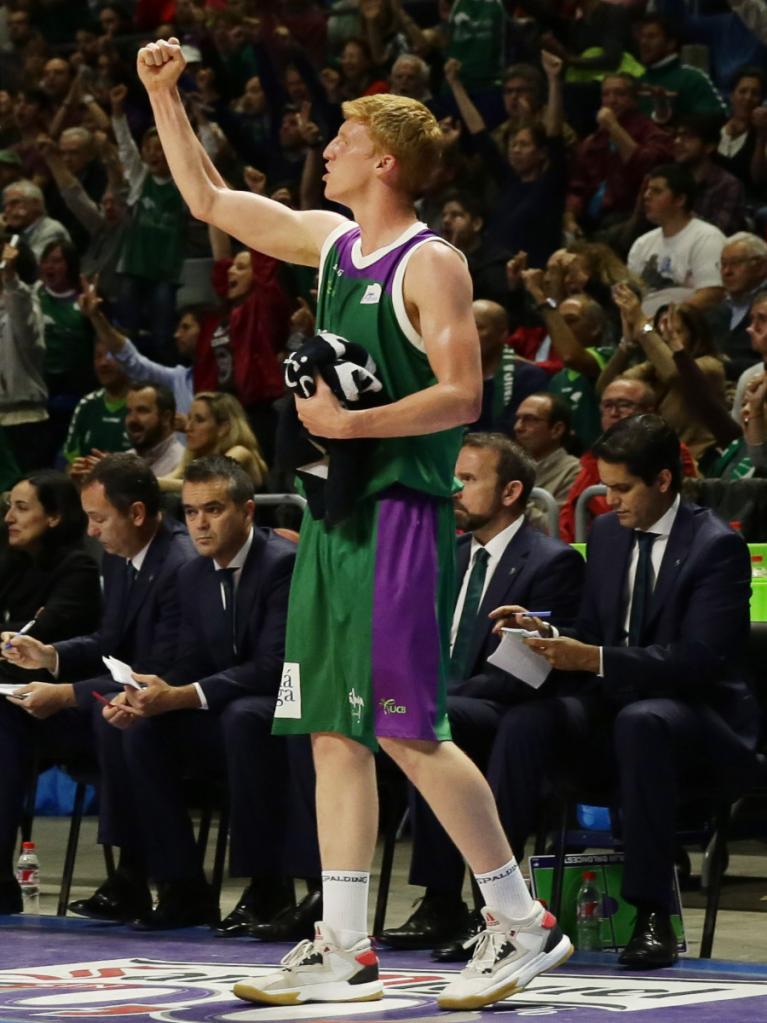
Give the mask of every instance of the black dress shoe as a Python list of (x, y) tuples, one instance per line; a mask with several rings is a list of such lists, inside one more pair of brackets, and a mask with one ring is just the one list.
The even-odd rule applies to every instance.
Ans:
[(635, 969), (654, 969), (673, 965), (678, 960), (677, 940), (671, 925), (669, 914), (663, 911), (639, 909), (631, 939), (619, 957), (619, 964)]
[(473, 945), (466, 948), (465, 943), (485, 929), (485, 922), (481, 914), (477, 911), (472, 911), (468, 916), (468, 921), (463, 931), (452, 940), (432, 949), (431, 959), (437, 962), (467, 962), (473, 954)]
[(17, 914), (23, 912), (23, 903), (20, 886), (15, 879), (11, 879), (0, 882), (0, 915)]
[(413, 914), (399, 927), (384, 929), (378, 937), (380, 941), (393, 948), (405, 950), (428, 949), (438, 944), (452, 940), (464, 931), (467, 926), (469, 916), (466, 904), (456, 896), (436, 894), (427, 894), (422, 899)]
[(266, 924), (274, 918), (276, 914), (295, 909), (295, 897), (292, 883), (276, 879), (255, 881), (245, 889), (237, 905), (212, 931), (218, 937), (231, 937), (249, 934), (252, 927), (261, 924)]
[(295, 907), (285, 909), (279, 913), (268, 923), (257, 924), (250, 928), (249, 936), (263, 941), (278, 942), (297, 941), (314, 936), (315, 922), (322, 919), (322, 896), (320, 891), (310, 891)]
[(75, 914), (97, 920), (119, 923), (123, 923), (148, 913), (153, 905), (148, 886), (137, 882), (130, 882), (117, 877), (105, 881), (90, 898), (72, 901), (67, 908)]
[(202, 925), (212, 925), (217, 921), (218, 909), (208, 884), (204, 882), (165, 882), (160, 887), (158, 903), (155, 907), (131, 921), (130, 925), (133, 929), (145, 931), (170, 930)]

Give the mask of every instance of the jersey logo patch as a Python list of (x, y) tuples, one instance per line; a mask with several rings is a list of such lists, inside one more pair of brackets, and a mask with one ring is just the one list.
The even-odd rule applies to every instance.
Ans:
[(368, 285), (359, 304), (378, 304), (380, 301), (382, 289), (380, 283), (375, 283)]

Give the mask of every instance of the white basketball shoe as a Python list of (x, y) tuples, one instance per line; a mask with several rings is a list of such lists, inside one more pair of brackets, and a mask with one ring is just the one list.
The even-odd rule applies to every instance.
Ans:
[(536, 976), (565, 962), (574, 951), (569, 939), (561, 930), (554, 916), (537, 902), (529, 917), (522, 920), (513, 920), (494, 910), (482, 909), (487, 928), (471, 940), (476, 947), (472, 958), (459, 976), (444, 988), (437, 1001), (440, 1009), (475, 1009), (500, 1001), (524, 989)]
[(341, 948), (333, 930), (321, 920), (316, 925), (315, 940), (303, 940), (281, 960), (282, 968), (272, 973), (236, 984), (233, 990), (236, 996), (248, 1001), (276, 1005), (289, 1005), (307, 1002), (346, 1002), (379, 1000), (383, 995), (383, 986), (379, 978), (379, 963), (368, 939), (364, 938), (349, 948)]

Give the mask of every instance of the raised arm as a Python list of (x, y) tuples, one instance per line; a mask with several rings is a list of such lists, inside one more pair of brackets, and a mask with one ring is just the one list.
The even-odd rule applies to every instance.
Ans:
[(176, 85), (185, 65), (178, 41), (174, 39), (149, 44), (139, 50), (137, 61), (138, 74), (149, 95), (158, 131), (173, 178), (193, 216), (219, 228), (252, 248), (278, 259), (317, 267), (323, 243), (332, 230), (345, 220), (338, 214), (323, 211), (297, 212), (265, 197), (229, 189), (205, 152), (194, 132), (181, 102)]
[[(423, 339), (426, 354), (436, 379), (435, 384), (387, 405), (367, 410), (351, 411), (343, 408), (323, 381), (319, 379), (317, 395), (309, 399), (296, 399), (299, 416), (310, 433), (329, 438), (375, 437), (402, 437), (429, 434), (475, 421), (480, 412), (482, 387), (479, 342), (471, 307), (472, 287), (467, 268), (457, 253), (442, 244), (423, 245), (413, 256), (406, 271), (404, 287), (406, 309), (413, 325)], [(435, 295), (434, 280), (440, 281), (439, 295)]]

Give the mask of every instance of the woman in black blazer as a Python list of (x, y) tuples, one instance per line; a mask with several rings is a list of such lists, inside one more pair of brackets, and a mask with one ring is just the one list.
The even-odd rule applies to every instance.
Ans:
[[(40, 470), (13, 486), (5, 519), (8, 541), (0, 546), (0, 631), (16, 631), (34, 619), (28, 633), (43, 642), (48, 643), (92, 632), (99, 626), (101, 599), (98, 567), (95, 560), (82, 547), (88, 520), (81, 508), (78, 490), (65, 474), (51, 470)], [(0, 671), (6, 681), (28, 682), (28, 674), (3, 661)]]

